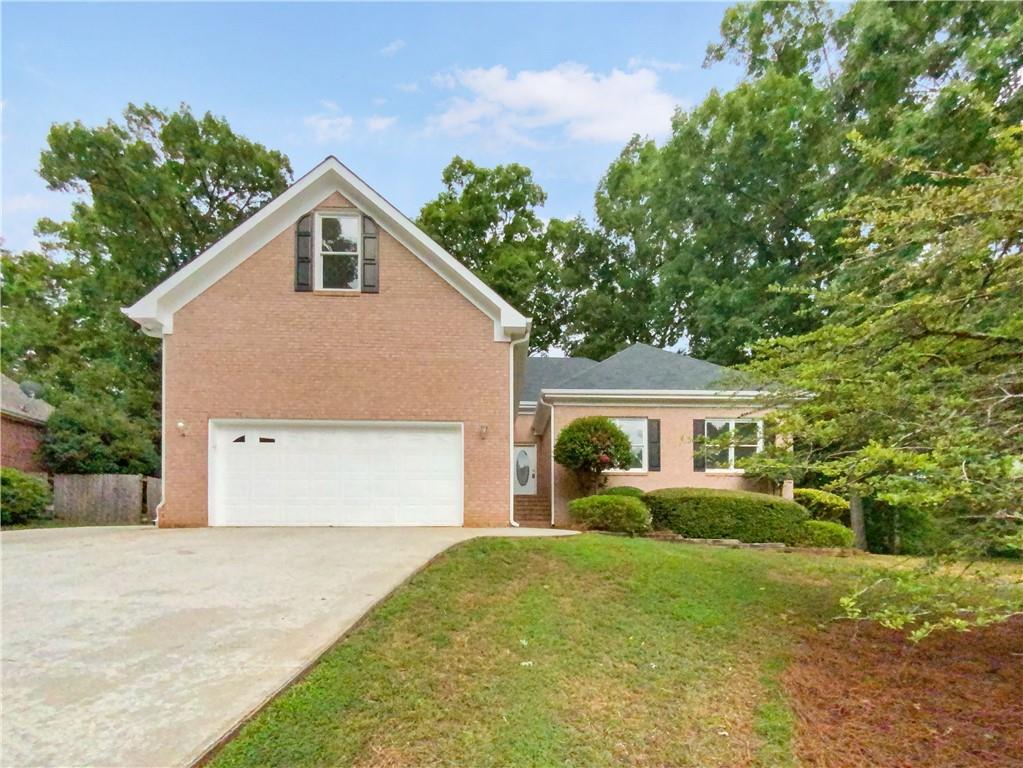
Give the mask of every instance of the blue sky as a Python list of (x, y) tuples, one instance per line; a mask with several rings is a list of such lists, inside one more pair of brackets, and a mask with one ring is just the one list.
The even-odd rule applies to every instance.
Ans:
[(196, 113), (211, 111), (226, 118), (237, 132), (288, 154), (297, 177), (328, 154), (334, 154), (412, 217), (440, 189), (440, 172), (455, 153), (485, 165), (515, 161), (529, 166), (548, 194), (545, 217), (592, 216), (593, 189), (632, 132), (664, 138), (675, 106), (693, 106), (713, 87), (728, 88), (738, 80), (738, 69), (727, 64), (701, 68), (706, 45), (715, 39), (726, 4), (450, 4), (25, 4), (5, 2), (2, 6), (2, 231), (5, 247), (16, 250), (34, 245), (33, 226), (40, 216), (64, 217), (71, 198), (47, 190), (35, 171), (49, 125), (78, 119), (91, 126), (118, 116), (128, 102), (149, 102), (168, 110), (186, 102)]

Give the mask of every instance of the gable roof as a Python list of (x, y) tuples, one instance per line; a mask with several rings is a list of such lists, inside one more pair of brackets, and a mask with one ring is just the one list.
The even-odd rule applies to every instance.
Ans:
[(14, 418), (39, 424), (44, 424), (48, 419), (54, 410), (53, 406), (43, 400), (31, 397), (23, 392), (19, 384), (5, 375), (0, 374), (0, 412)]
[(526, 362), (521, 401), (527, 403), (534, 403), (538, 400), (541, 389), (554, 387), (562, 381), (598, 364), (597, 362), (587, 358), (579, 357), (548, 357), (539, 356), (527, 358)]
[(173, 332), (173, 314), (195, 298), (334, 192), (339, 192), (407, 248), (479, 309), (494, 321), (495, 340), (507, 340), (528, 335), (530, 321), (520, 313), (384, 198), (333, 156), (329, 156), (268, 204), (134, 304), (121, 311), (141, 325), (144, 332), (157, 337)]
[(684, 355), (657, 348), (646, 344), (636, 343), (598, 364), (589, 367), (559, 382), (550, 388), (561, 390), (696, 391), (714, 389), (719, 385), (729, 386), (727, 376), (735, 374), (731, 369)]

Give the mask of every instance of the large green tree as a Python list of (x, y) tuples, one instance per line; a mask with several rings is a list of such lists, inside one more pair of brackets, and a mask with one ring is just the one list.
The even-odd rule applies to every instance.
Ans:
[(417, 223), (445, 248), (515, 307), (533, 319), (531, 349), (544, 350), (560, 341), (562, 307), (557, 264), (547, 246), (544, 226), (537, 211), (546, 202), (546, 194), (535, 181), (530, 170), (518, 163), (485, 168), (456, 155), (442, 173), (443, 192), (422, 207)]
[(79, 122), (52, 126), (40, 162), (40, 172), (51, 189), (78, 194), (68, 221), (41, 220), (38, 228), (44, 243), (42, 253), (3, 254), (3, 367), (15, 376), (37, 378), (47, 386), (47, 396), (58, 402), (68, 399), (102, 401), (134, 419), (155, 439), (159, 404), (159, 343), (144, 336), (120, 311), (185, 264), (287, 187), (292, 173), (286, 157), (236, 134), (225, 121), (212, 115), (196, 116), (186, 106), (170, 114), (149, 105), (129, 105), (122, 120), (91, 128)]
[(658, 283), (663, 264), (663, 243), (654, 219), (659, 213), (650, 195), (659, 169), (660, 156), (654, 142), (637, 138), (629, 142), (601, 180), (595, 196), (596, 225), (591, 228), (579, 219), (569, 222), (552, 221), (547, 229), (551, 247), (558, 251), (562, 268), (562, 283), (568, 304), (565, 316), (564, 347), (574, 355), (603, 359), (633, 343), (639, 342), (662, 346), (673, 344), (679, 338), (680, 326), (677, 302), (667, 301)]
[[(1023, 261), (1023, 129), (1014, 126), (995, 135), (994, 161), (953, 173), (928, 166), (924, 161), (897, 159), (890, 146), (853, 138), (866, 159), (905, 182), (893, 191), (857, 196), (841, 213), (851, 254), (817, 298), (828, 319), (819, 329), (802, 335), (760, 342), (749, 370), (776, 393), (775, 429), (793, 437), (790, 449), (772, 451), (748, 461), (747, 471), (775, 477), (813, 475), (852, 498), (854, 527), (865, 496), (897, 508), (930, 513), (950, 535), (945, 549), (960, 557), (1023, 550)], [(902, 589), (886, 596), (877, 615), (895, 623), (912, 623), (919, 632), (1023, 610), (1019, 595), (962, 605), (954, 583), (939, 582), (932, 594), (907, 580), (896, 580)]]
[(822, 324), (828, 311), (814, 298), (851, 251), (839, 237), (842, 223), (833, 216), (860, 193), (890, 190), (913, 181), (884, 164), (867, 163), (846, 138), (853, 129), (870, 141), (883, 141), (895, 159), (924, 159), (930, 166), (954, 173), (994, 159), (996, 132), (1023, 119), (1023, 97), (1019, 88), (1023, 66), (1023, 4), (855, 2), (841, 13), (823, 2), (755, 2), (736, 5), (724, 13), (720, 41), (708, 47), (707, 66), (728, 58), (743, 66), (745, 79), (728, 92), (712, 91), (700, 104), (675, 116), (671, 137), (660, 147), (635, 139), (612, 165), (597, 195), (597, 241), (564, 274), (570, 290), (569, 347), (601, 354), (635, 340), (686, 341), (692, 354), (727, 365), (748, 360), (758, 339), (805, 333)]
[[(894, 192), (858, 196), (842, 212), (852, 253), (817, 298), (828, 314), (828, 322), (808, 334), (760, 342), (749, 370), (771, 383), (788, 407), (776, 414), (783, 432), (796, 436), (792, 449), (764, 459), (788, 464), (793, 472), (814, 471), (848, 494), (875, 494), (885, 500), (977, 522), (1023, 521), (1023, 309), (1020, 304), (1023, 262), (1023, 128), (1003, 130), (996, 139), (1001, 155), (992, 165), (977, 165), (956, 173), (929, 168), (922, 160), (896, 160), (888, 147), (857, 141), (865, 155), (907, 181)], [(1020, 530), (1011, 524), (999, 531), (1015, 535)]]

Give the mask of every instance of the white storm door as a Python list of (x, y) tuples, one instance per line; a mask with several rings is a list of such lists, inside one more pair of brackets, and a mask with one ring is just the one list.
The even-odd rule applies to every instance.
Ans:
[(537, 491), (536, 466), (537, 447), (533, 446), (515, 446), (513, 457), (514, 486), (516, 495), (535, 495)]

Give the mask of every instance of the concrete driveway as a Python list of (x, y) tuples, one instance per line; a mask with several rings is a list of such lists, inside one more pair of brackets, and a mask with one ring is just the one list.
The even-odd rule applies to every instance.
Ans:
[(431, 558), (453, 544), (480, 535), (555, 535), (560, 532), (532, 529), (398, 529), (280, 528), (160, 530), (145, 528), (72, 528), (2, 533), (2, 764), (9, 766), (168, 766), (189, 764), (232, 727), (295, 676), (376, 603)]

